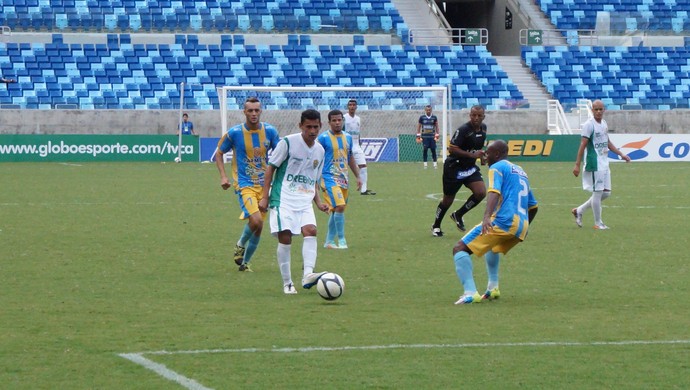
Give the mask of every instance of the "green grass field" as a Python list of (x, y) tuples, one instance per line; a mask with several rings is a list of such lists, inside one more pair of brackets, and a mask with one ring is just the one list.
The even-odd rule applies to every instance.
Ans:
[[(423, 170), (420, 163), (374, 164), (370, 166), (370, 186), (378, 196), (352, 195), (346, 215), (348, 251), (322, 249), (327, 215), (319, 213), (319, 252), (317, 269), (337, 272), (347, 281), (344, 297), (327, 303), (312, 290), (300, 290), (298, 295), (285, 297), (275, 258), (276, 240), (265, 231), (253, 262), (254, 273), (238, 273), (230, 255), (243, 225), (234, 193), (221, 191), (216, 167), (210, 164), (102, 163), (83, 164), (0, 163), (0, 387), (11, 389), (194, 389), (269, 388), (390, 389), (447, 388), (684, 389), (690, 387), (690, 269), (687, 250), (690, 170), (687, 163), (637, 163), (613, 165), (613, 195), (604, 204), (604, 220), (612, 230), (595, 232), (590, 211), (582, 229), (576, 227), (569, 210), (587, 198), (569, 163), (524, 163), (541, 208), (526, 241), (501, 260), (501, 300), (460, 307), (452, 305), (462, 291), (454, 271), (452, 247), (460, 235), (448, 217), (444, 221), (445, 238), (431, 238), (430, 227), (441, 190), (440, 170)], [(301, 239), (293, 241), (293, 279), (301, 279)], [(480, 289), (487, 283), (483, 260), (474, 258), (475, 276)], [(484, 203), (465, 217), (468, 225), (479, 222)], [(469, 193), (463, 188), (454, 206), (460, 206)]]

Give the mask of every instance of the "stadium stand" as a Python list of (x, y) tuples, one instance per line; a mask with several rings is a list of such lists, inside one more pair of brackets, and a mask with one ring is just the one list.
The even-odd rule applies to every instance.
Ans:
[(647, 31), (670, 32), (680, 33), (684, 30), (690, 30), (690, 21), (687, 13), (689, 3), (685, 0), (623, 0), (611, 1), (589, 0), (536, 0), (541, 9), (558, 29), (569, 30), (595, 29), (598, 13), (603, 11), (610, 13), (610, 30), (615, 33), (630, 33), (643, 30)]
[(658, 110), (678, 108), (689, 108), (690, 100), (690, 50), (689, 46), (667, 47), (645, 47), (641, 46), (621, 47), (560, 46), (523, 47), (522, 54), (523, 60), (539, 78), (550, 93), (563, 104), (575, 104), (578, 99), (588, 99), (594, 96), (600, 97), (607, 105), (608, 109), (622, 109), (630, 107)]
[[(508, 101), (523, 100), (522, 95), (484, 46), (328, 45), (311, 45), (308, 36), (290, 35), (287, 45), (243, 45), (243, 35), (222, 35), (219, 44), (200, 44), (196, 35), (177, 35), (174, 44), (131, 44), (130, 34), (108, 34), (107, 44), (64, 44), (61, 34), (54, 34), (52, 43), (16, 43), (0, 44), (0, 68), (3, 74), (13, 74), (22, 87), (17, 89), (0, 89), (0, 104), (11, 104), (26, 108), (48, 108), (60, 104), (76, 105), (81, 108), (172, 109), (179, 97), (178, 86), (181, 81), (194, 86), (186, 105), (191, 109), (206, 109), (217, 108), (216, 86), (228, 85), (357, 86), (400, 86), (453, 85), (451, 96), (459, 109), (474, 104), (482, 104), (491, 109), (499, 109)], [(397, 108), (382, 97), (380, 107)], [(375, 102), (368, 108), (377, 108)]]
[(321, 32), (325, 30), (335, 33), (354, 33), (361, 32), (406, 34), (407, 27), (390, 0), (278, 0), (274, 1), (258, 0), (240, 0), (196, 1), (166, 0), (157, 2), (134, 0), (4, 0), (0, 6), (0, 25), (5, 25), (16, 31), (66, 31), (153, 32), (207, 32), (228, 33), (267, 32), (274, 33)]

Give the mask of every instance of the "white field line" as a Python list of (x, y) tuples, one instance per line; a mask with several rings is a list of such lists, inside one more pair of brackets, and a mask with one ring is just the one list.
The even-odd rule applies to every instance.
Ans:
[(192, 390), (212, 390), (193, 380), (177, 373), (169, 369), (164, 365), (148, 359), (137, 353), (127, 353), (118, 355), (146, 368), (165, 378), (177, 383), (186, 388)]
[(214, 349), (198, 350), (167, 351), (163, 350), (133, 353), (123, 353), (118, 355), (124, 358), (142, 366), (165, 378), (177, 383), (190, 390), (212, 390), (195, 381), (169, 369), (164, 365), (146, 358), (142, 355), (169, 355), (192, 354), (258, 353), (299, 353), (322, 352), (355, 351), (385, 350), (396, 349), (439, 349), (462, 348), (497, 348), (520, 347), (582, 347), (615, 346), (664, 345), (685, 345), (690, 344), (690, 340), (624, 340), (617, 341), (569, 342), (570, 341), (495, 343), (472, 343), (450, 344), (400, 344), (357, 346), (325, 347), (301, 347), (267, 348)]

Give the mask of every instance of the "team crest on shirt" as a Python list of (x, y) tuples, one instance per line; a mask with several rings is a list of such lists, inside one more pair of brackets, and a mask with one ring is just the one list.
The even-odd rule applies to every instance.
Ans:
[(316, 169), (319, 165), (319, 161), (317, 160), (313, 160), (313, 169)]

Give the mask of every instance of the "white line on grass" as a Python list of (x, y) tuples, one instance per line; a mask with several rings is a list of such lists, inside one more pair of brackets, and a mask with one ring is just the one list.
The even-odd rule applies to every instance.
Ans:
[(504, 343), (474, 343), (452, 344), (400, 344), (357, 346), (325, 347), (296, 347), (274, 348), (253, 348), (231, 349), (190, 350), (184, 351), (158, 351), (142, 352), (138, 354), (163, 355), (190, 354), (225, 353), (283, 353), (306, 352), (321, 352), (344, 351), (400, 349), (424, 349), (447, 348), (485, 348), (508, 347), (539, 347), (562, 346), (576, 346), (647, 345), (686, 344), (690, 344), (690, 340), (630, 340), (626, 341), (605, 341), (583, 342), (553, 341), (555, 342), (526, 342)]
[(190, 390), (212, 390), (195, 381), (169, 369), (164, 365), (153, 361), (144, 357), (145, 354), (152, 355), (204, 354), (237, 353), (298, 353), (321, 352), (353, 351), (401, 349), (438, 349), (461, 348), (494, 348), (517, 347), (555, 347), (624, 346), (690, 344), (690, 340), (624, 340), (617, 341), (569, 342), (570, 341), (538, 342), (488, 343), (435, 344), (400, 344), (357, 346), (325, 347), (301, 347), (267, 348), (212, 349), (198, 350), (166, 351), (166, 350), (118, 354), (120, 356), (144, 367), (167, 379), (173, 381)]
[(177, 383), (186, 388), (192, 390), (212, 390), (193, 380), (177, 373), (169, 369), (164, 365), (150, 360), (137, 353), (118, 354), (122, 357), (153, 371), (157, 374), (165, 378)]
[[(685, 206), (681, 205), (675, 206), (646, 205), (629, 206), (619, 205), (602, 205), (602, 207), (607, 208), (615, 208), (638, 209), (677, 209), (681, 210), (690, 209), (690, 206)], [(550, 203), (548, 204), (540, 203), (540, 205), (547, 206), (562, 207), (571, 208), (574, 204), (570, 204)]]

